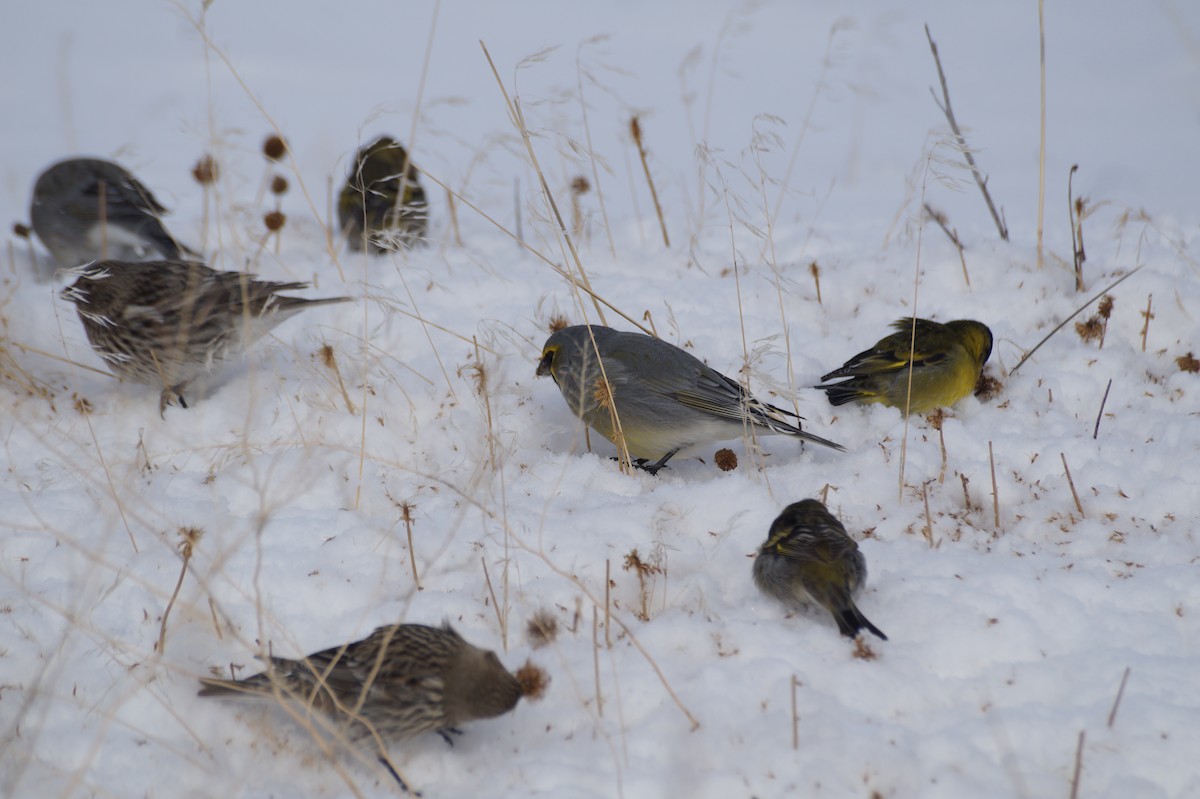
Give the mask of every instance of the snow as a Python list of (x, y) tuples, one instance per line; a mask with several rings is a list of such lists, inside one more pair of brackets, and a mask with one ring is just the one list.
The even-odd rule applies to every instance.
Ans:
[[(290, 8), (264, 3), (212, 3), (198, 33), (199, 3), (26, 4), (1, 31), (0, 220), (26, 220), (32, 182), (50, 162), (78, 153), (118, 159), (173, 209), (167, 226), (220, 267), (316, 283), (305, 295), (357, 298), (293, 318), (160, 420), (157, 392), (104, 377), (42, 249), (14, 236), (0, 266), (3, 478), (0, 496), (0, 793), (7, 796), (385, 796), (397, 788), (370, 760), (325, 751), (278, 707), (196, 698), (196, 679), (270, 649), (292, 657), (363, 636), (380, 623), (448, 621), (513, 668), (530, 659), (551, 676), (546, 697), (467, 728), (451, 749), (434, 735), (390, 749), (407, 780), (429, 797), (1068, 796), (1082, 739), (1079, 796), (1200, 796), (1200, 634), (1200, 444), (1195, 375), (1175, 360), (1200, 348), (1195, 143), (1200, 122), (1200, 15), (1190, 4), (1047, 3), (1045, 265), (1037, 262), (1039, 108), (1037, 7), (874, 0), (844, 14), (828, 4), (638, 3), (360, 3)], [(479, 40), (525, 114), (539, 162), (569, 224), (571, 177), (591, 174), (579, 99), (581, 85), (613, 239), (611, 251), (595, 188), (580, 200), (588, 222), (579, 253), (595, 291), (623, 313), (735, 377), (745, 365), (753, 392), (804, 414), (809, 429), (846, 445), (844, 454), (779, 438), (729, 443), (741, 465), (721, 473), (710, 458), (675, 461), (657, 476), (620, 474), (607, 442), (585, 437), (551, 381), (533, 377), (551, 317), (598, 321), (553, 268), (461, 201), (455, 242), (445, 192), (432, 182), (434, 247), (379, 260), (327, 248), (322, 223), (354, 148), (381, 131), (411, 142), (416, 164), (514, 233), (514, 180), (527, 244), (554, 264), (568, 262)], [(938, 430), (889, 408), (831, 408), (809, 385), (914, 310), (928, 318), (977, 318), (992, 326), (997, 397), (960, 401)], [(828, 488), (828, 503), (863, 547), (870, 578), (858, 605), (891, 639), (856, 651), (823, 612), (790, 615), (756, 593), (750, 559), (783, 506)], [(1001, 242), (928, 90), (937, 83), (923, 23), (937, 41), (957, 114), (1013, 235)], [(1118, 289), (1102, 347), (1066, 326), (1012, 375), (1019, 358), (1088, 299), (1137, 266)], [(1065, 178), (1076, 162), (1075, 196), (1087, 196), (1085, 293), (1074, 291)], [(275, 170), (290, 178), (282, 239), (263, 242), (264, 177)], [(664, 248), (627, 122), (638, 112), (672, 243)], [(919, 223), (922, 201), (945, 213), (966, 246), (967, 286), (958, 254), (937, 225)], [(164, 615), (181, 572), (180, 527), (202, 530), (157, 648)], [(268, 170), (259, 148), (277, 123), (295, 159)], [(538, 610), (559, 620), (556, 640), (535, 650), (525, 627)], [(211, 151), (222, 177), (207, 201), (189, 170)], [(640, 580), (622, 566), (632, 551), (663, 571)], [(411, 504), (412, 552), (400, 507)], [(316, 354), (330, 345), (337, 374)]]

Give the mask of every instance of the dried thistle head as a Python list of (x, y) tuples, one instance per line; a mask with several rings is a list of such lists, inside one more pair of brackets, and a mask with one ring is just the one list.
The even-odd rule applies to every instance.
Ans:
[(534, 649), (541, 648), (550, 644), (556, 639), (558, 632), (557, 616), (545, 609), (539, 609), (529, 619), (526, 629), (526, 635)]
[(194, 526), (184, 526), (177, 529), (177, 534), (180, 540), (179, 545), (179, 549), (185, 560), (190, 559), (193, 553), (195, 547), (203, 536), (204, 532), (201, 528)]
[(1200, 360), (1196, 359), (1191, 351), (1186, 354), (1175, 359), (1180, 371), (1191, 373), (1196, 373), (1200, 372)]
[(280, 161), (286, 153), (288, 148), (285, 140), (280, 136), (273, 134), (265, 139), (263, 145), (263, 153), (265, 157), (272, 161)]
[(731, 450), (727, 448), (722, 448), (715, 453), (714, 460), (717, 466), (723, 471), (730, 471), (736, 469), (738, 465), (738, 460), (736, 454)]
[(573, 194), (580, 195), (587, 193), (591, 188), (589, 180), (584, 176), (581, 175), (576, 177), (571, 181), (570, 188)]
[(280, 211), (270, 211), (264, 215), (263, 220), (266, 227), (270, 232), (278, 232), (286, 224), (286, 215)]
[(987, 402), (996, 398), (1003, 390), (1004, 385), (1001, 381), (987, 373), (981, 373), (973, 393), (982, 402)]
[(196, 182), (202, 185), (209, 185), (215, 183), (219, 177), (219, 167), (215, 158), (210, 154), (205, 154), (199, 158), (193, 167), (192, 171), (192, 175)]
[(329, 343), (324, 343), (317, 352), (318, 358), (325, 367), (332, 370), (336, 369), (336, 360), (333, 348)]
[(1103, 336), (1104, 332), (1104, 322), (1098, 314), (1085, 321), (1075, 323), (1075, 329), (1080, 338), (1085, 342), (1099, 341)]
[(941, 431), (945, 417), (945, 413), (943, 409), (939, 407), (925, 417), (927, 422), (933, 429)]
[(1113, 296), (1105, 294), (1101, 299), (1098, 306), (1097, 315), (1106, 320), (1110, 318), (1114, 304)]
[(542, 698), (550, 681), (549, 677), (540, 667), (528, 661), (518, 669), (515, 676), (521, 688), (522, 696), (530, 700), (535, 701)]
[(554, 315), (549, 322), (549, 332), (552, 334), (570, 326), (570, 322), (563, 315)]
[(31, 236), (31, 231), (30, 227), (20, 222), (13, 223), (12, 233), (19, 238), (23, 238), (27, 239)]
[(272, 180), (270, 187), (270, 191), (277, 196), (286, 193), (289, 187), (289, 184), (285, 176), (279, 175), (275, 175)]
[(856, 637), (854, 644), (854, 648), (852, 652), (852, 657), (867, 661), (871, 661), (877, 659), (878, 655), (871, 647), (864, 637)]

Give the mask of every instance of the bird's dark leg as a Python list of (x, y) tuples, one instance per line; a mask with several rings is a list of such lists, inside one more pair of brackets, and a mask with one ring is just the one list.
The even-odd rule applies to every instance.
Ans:
[(657, 461), (651, 463), (647, 463), (647, 459), (640, 459), (634, 462), (636, 466), (652, 475), (656, 475), (659, 470), (665, 467), (667, 463), (679, 450), (678, 448), (669, 451)]
[(449, 734), (461, 735), (463, 734), (460, 729), (452, 727), (447, 727), (437, 730), (437, 732), (448, 745), (452, 747), (454, 746), (454, 741)]
[(398, 773), (387, 758), (381, 754), (378, 758), (379, 761), (386, 769), (396, 781), (403, 792), (419, 798), (423, 795), (420, 792), (412, 791)]

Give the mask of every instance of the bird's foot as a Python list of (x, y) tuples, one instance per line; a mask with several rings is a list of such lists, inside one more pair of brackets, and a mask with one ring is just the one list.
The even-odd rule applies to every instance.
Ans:
[(448, 745), (452, 747), (454, 746), (454, 741), (450, 734), (452, 733), (456, 735), (462, 735), (463, 733), (460, 729), (452, 727), (447, 727), (437, 730), (437, 732)]

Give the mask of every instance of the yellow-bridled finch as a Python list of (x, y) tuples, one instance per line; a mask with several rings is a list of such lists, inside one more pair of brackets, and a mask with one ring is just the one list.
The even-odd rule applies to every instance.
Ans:
[(654, 474), (675, 455), (702, 445), (749, 434), (783, 434), (843, 451), (840, 445), (800, 429), (801, 416), (757, 400), (742, 385), (712, 369), (681, 348), (651, 336), (599, 326), (578, 325), (560, 329), (547, 339), (536, 374), (552, 376), (572, 412), (610, 441), (618, 441), (618, 426), (629, 453), (640, 467)]
[(179, 259), (196, 255), (168, 232), (160, 218), (167, 211), (148, 189), (127, 170), (114, 162), (89, 158), (73, 158), (53, 164), (37, 178), (31, 204), (31, 227), (61, 267), (72, 267), (101, 258), (120, 260)]

